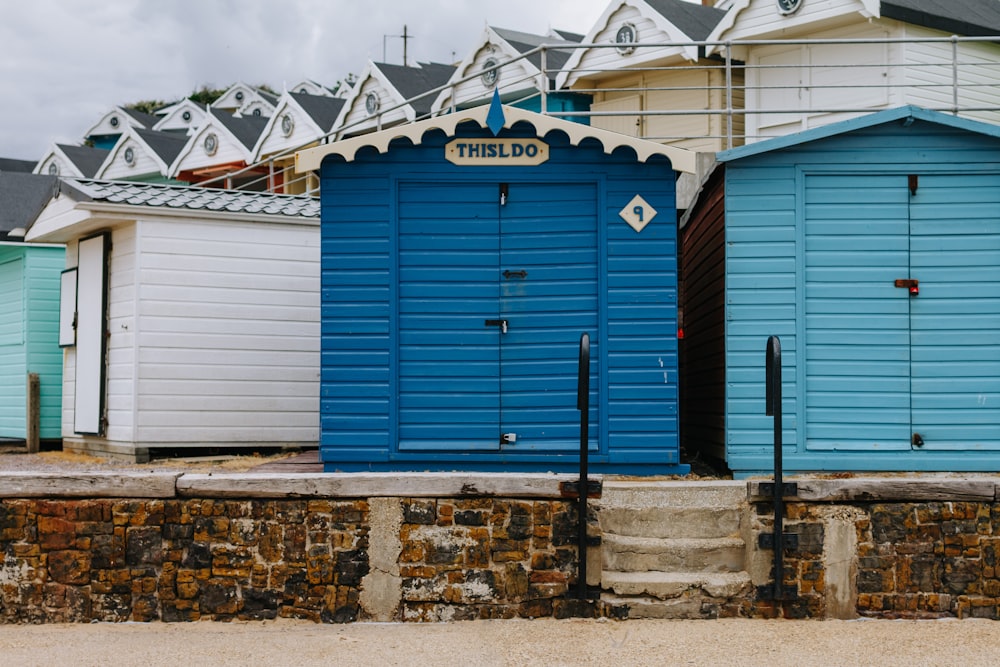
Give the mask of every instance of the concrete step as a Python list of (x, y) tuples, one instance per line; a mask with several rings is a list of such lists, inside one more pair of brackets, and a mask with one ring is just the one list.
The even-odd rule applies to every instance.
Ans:
[(752, 584), (749, 574), (745, 572), (710, 573), (680, 572), (626, 572), (602, 571), (602, 588), (619, 596), (638, 596), (663, 600), (698, 594), (713, 598), (728, 599), (743, 595), (750, 591)]
[(630, 572), (655, 571), (660, 572), (741, 572), (745, 565), (745, 545), (742, 539), (733, 537), (702, 539), (681, 538), (671, 539), (625, 536), (605, 533), (602, 538), (603, 570)]
[(743, 481), (724, 480), (702, 481), (645, 481), (605, 479), (603, 483), (602, 497), (598, 502), (599, 508), (631, 508), (635, 509), (673, 507), (738, 507), (747, 503), (747, 484)]
[(734, 537), (739, 535), (742, 510), (738, 507), (668, 507), (604, 507), (597, 513), (602, 533), (629, 536), (659, 538), (711, 538)]

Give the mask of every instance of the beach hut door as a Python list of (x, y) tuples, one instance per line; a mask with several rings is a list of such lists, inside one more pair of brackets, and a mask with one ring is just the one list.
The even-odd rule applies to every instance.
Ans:
[(995, 277), (1000, 256), (1000, 173), (960, 174), (854, 174), (809, 176), (806, 189), (805, 284), (806, 444), (810, 450), (920, 451), (1000, 449), (1000, 346), (996, 345), (1000, 316), (1000, 281)]
[[(398, 274), (398, 447), (401, 452), (420, 451), (542, 453), (579, 448), (579, 415), (576, 410), (577, 350), (580, 333), (588, 330), (596, 340), (598, 300), (596, 185), (558, 183), (423, 183), (401, 183), (399, 194)], [(593, 363), (591, 386), (597, 389), (597, 363)]]
[(110, 245), (110, 235), (102, 234), (81, 240), (78, 245), (77, 296), (77, 321), (75, 354), (74, 431), (81, 434), (102, 434), (104, 430), (105, 378), (105, 357), (107, 334), (107, 270)]

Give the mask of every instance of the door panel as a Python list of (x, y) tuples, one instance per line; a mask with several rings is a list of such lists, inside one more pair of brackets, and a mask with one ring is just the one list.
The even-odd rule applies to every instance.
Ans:
[[(501, 315), (510, 325), (501, 345), (501, 420), (504, 432), (516, 433), (516, 442), (504, 444), (504, 451), (579, 449), (579, 414), (577, 407), (578, 346), (581, 332), (591, 332), (592, 387), (597, 390), (597, 335), (597, 253), (596, 190), (593, 184), (538, 184), (512, 183), (506, 205), (501, 208), (501, 274), (505, 271), (525, 271), (525, 276), (501, 277)], [(591, 420), (596, 435), (596, 399)]]
[(82, 240), (78, 243), (78, 271), (76, 368), (75, 377), (74, 432), (84, 434), (101, 434), (103, 430), (105, 363), (105, 343), (107, 335), (106, 305), (107, 285), (108, 235), (101, 235)]
[[(577, 357), (580, 333), (587, 330), (596, 341), (597, 313), (596, 186), (588, 185), (508, 183), (504, 205), (500, 205), (500, 183), (401, 184), (399, 192), (399, 328), (398, 416), (400, 452), (425, 451), (531, 453), (579, 447), (579, 414), (576, 408)], [(593, 402), (591, 442), (597, 443), (596, 399)], [(598, 363), (592, 361), (592, 388), (597, 393)], [(505, 442), (503, 434), (515, 434)]]
[(403, 183), (399, 189), (399, 237), (398, 258), (399, 275), (398, 444), (400, 451), (429, 450), (490, 451), (499, 449), (499, 330), (484, 326), (484, 320), (497, 312), (498, 292), (499, 229), (497, 184), (469, 184)]
[(909, 295), (893, 285), (896, 279), (909, 277), (907, 177), (862, 175), (820, 175), (808, 177), (806, 186), (805, 279), (806, 301), (806, 446), (813, 450), (888, 450), (909, 448), (909, 394), (910, 386)]
[(919, 280), (920, 294), (912, 299), (912, 429), (921, 435), (924, 449), (967, 450), (1000, 449), (1000, 175), (994, 174), (920, 175), (916, 194), (910, 200), (912, 277)]

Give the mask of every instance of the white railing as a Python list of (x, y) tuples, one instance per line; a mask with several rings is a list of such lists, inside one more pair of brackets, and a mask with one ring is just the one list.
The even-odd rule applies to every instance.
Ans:
[[(498, 76), (505, 105), (533, 106), (540, 113), (634, 134), (651, 140), (713, 152), (883, 109), (908, 104), (1000, 124), (1000, 36), (897, 39), (748, 40), (721, 42), (673, 42), (636, 45), (628, 60), (639, 61), (643, 52), (671, 54), (694, 47), (710, 56), (676, 66), (646, 67), (595, 67), (573, 70), (577, 84), (559, 91), (549, 84), (559, 72), (546, 67), (551, 51), (618, 49), (616, 44), (543, 45), (515, 59), (502, 62), (495, 68), (509, 75), (512, 63), (538, 56), (541, 64), (539, 75), (513, 80)], [(373, 116), (335, 129), (317, 141), (324, 142), (386, 127), (385, 119), (399, 116), (401, 110), (421, 100), (435, 100), (444, 91), (450, 91), (451, 104), (439, 114), (490, 102), (492, 89), (478, 99), (458, 100), (459, 88), (483, 75), (481, 70), (406, 101), (380, 110)], [(275, 189), (275, 163), (289, 159), (301, 146), (200, 185), (223, 187), (241, 179), (241, 189)], [(553, 99), (568, 93), (593, 96), (594, 102), (588, 111), (554, 111)], [(793, 53), (795, 49), (813, 54), (807, 61), (793, 57), (775, 63), (770, 56)], [(884, 56), (873, 60), (861, 57), (877, 53)], [(746, 62), (733, 55), (750, 53)], [(832, 53), (847, 60), (830, 59)], [(264, 170), (266, 174), (248, 179)]]

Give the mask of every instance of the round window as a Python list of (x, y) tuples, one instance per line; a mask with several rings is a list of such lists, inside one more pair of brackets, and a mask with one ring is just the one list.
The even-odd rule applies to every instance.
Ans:
[(190, 122), (192, 115), (190, 111), (184, 111), (182, 114), (182, 120), (186, 122)]
[(780, 14), (785, 15), (794, 13), (800, 9), (802, 4), (803, 0), (776, 0), (778, 8)]
[(118, 127), (120, 122), (117, 116), (112, 116), (109, 120), (109, 124), (114, 128)]
[(59, 167), (57, 163), (53, 162), (48, 165), (47, 169), (47, 173), (50, 175), (55, 176), (59, 174)]
[(135, 158), (134, 151), (132, 147), (127, 147), (124, 152), (123, 157), (126, 164), (130, 166), (134, 166), (135, 162)]
[(379, 109), (380, 104), (378, 96), (374, 93), (369, 93), (366, 97), (365, 102), (365, 106), (366, 110), (369, 115), (374, 115)]
[(238, 102), (242, 102), (244, 99), (244, 94), (241, 90), (235, 93), (235, 98)]
[(482, 83), (488, 88), (495, 86), (499, 77), (498, 61), (492, 57), (483, 62), (483, 72), (481, 76)]
[(291, 115), (286, 113), (282, 116), (281, 121), (281, 131), (283, 135), (287, 137), (291, 135), (293, 131), (294, 127), (294, 120)]
[(615, 37), (615, 42), (617, 45), (617, 51), (623, 55), (628, 55), (634, 52), (637, 39), (637, 31), (634, 25), (625, 22), (618, 30)]
[(215, 154), (218, 148), (218, 137), (213, 133), (206, 136), (203, 142), (203, 147), (207, 155), (211, 156)]
[(261, 109), (259, 108), (257, 108), (253, 110), (252, 115), (257, 117), (261, 116)]

